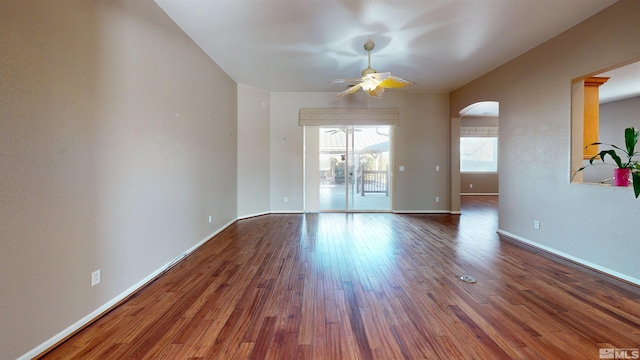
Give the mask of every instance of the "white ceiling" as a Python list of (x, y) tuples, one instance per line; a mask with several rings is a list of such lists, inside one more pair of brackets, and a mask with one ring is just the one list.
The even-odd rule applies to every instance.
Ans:
[(332, 79), (358, 77), (368, 63), (363, 45), (370, 38), (377, 44), (372, 52), (372, 67), (380, 71), (390, 71), (395, 75), (418, 83), (410, 87), (391, 91), (432, 92), (449, 92), (459, 87), (564, 31), (615, 2), (615, 0), (333, 0), (154, 0), (236, 83), (270, 91), (281, 92), (342, 91), (346, 85), (330, 83)]
[(465, 117), (469, 116), (476, 117), (499, 117), (499, 103), (495, 101), (482, 101), (470, 105), (460, 111), (459, 113), (461, 117)]

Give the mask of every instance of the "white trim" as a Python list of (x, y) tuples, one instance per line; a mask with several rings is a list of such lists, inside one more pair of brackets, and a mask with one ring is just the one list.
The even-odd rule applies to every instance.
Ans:
[(298, 210), (282, 210), (278, 211), (271, 211), (267, 214), (304, 214), (304, 211)]
[(488, 195), (495, 196), (499, 195), (499, 193), (460, 193), (461, 196), (470, 195)]
[(37, 356), (50, 348), (62, 340), (93, 321), (109, 310), (123, 300), (130, 296), (143, 287), (155, 278), (185, 258), (209, 240), (238, 220), (234, 219), (212, 233), (208, 236), (149, 275), (131, 287), (68, 327), (18, 358), (17, 360), (28, 360)]
[(393, 210), (392, 213), (403, 214), (449, 214), (452, 212), (449, 210)]
[(466, 171), (461, 171), (460, 174), (463, 175), (480, 175), (484, 176), (493, 175), (499, 175), (499, 171), (488, 171), (484, 172), (480, 171), (472, 171), (474, 172)]
[(242, 220), (246, 219), (270, 214), (270, 212), (266, 211), (267, 212), (263, 212), (252, 214), (247, 215), (239, 216), (237, 220)]
[(607, 268), (601, 266), (565, 253), (554, 249), (544, 245), (542, 245), (527, 239), (500, 229), (498, 229), (497, 233), (519, 242), (521, 242), (531, 246), (545, 251), (585, 267), (600, 272), (636, 285), (640, 285), (640, 280)]

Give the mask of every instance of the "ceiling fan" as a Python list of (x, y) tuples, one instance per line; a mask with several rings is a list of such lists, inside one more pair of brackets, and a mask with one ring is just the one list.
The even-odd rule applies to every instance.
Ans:
[(338, 97), (345, 95), (354, 93), (360, 89), (368, 93), (369, 96), (381, 98), (386, 88), (399, 88), (415, 84), (416, 83), (394, 76), (389, 72), (378, 73), (375, 69), (371, 68), (371, 51), (375, 46), (374, 42), (370, 40), (364, 44), (364, 48), (368, 53), (368, 67), (362, 71), (362, 77), (354, 79), (337, 79), (332, 82), (335, 83), (354, 83), (354, 85), (348, 88), (348, 89), (337, 94)]
[(361, 129), (350, 129), (346, 130), (343, 128), (337, 128), (335, 129), (325, 130), (325, 132), (331, 135), (342, 133), (352, 134), (354, 131), (357, 132), (361, 131)]

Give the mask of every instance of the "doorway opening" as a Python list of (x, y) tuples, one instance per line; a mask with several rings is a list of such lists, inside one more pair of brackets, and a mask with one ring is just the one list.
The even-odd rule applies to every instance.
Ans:
[(457, 154), (456, 158), (452, 157), (452, 161), (456, 162), (452, 168), (452, 203), (460, 204), (460, 195), (483, 195), (496, 196), (499, 192), (499, 103), (495, 101), (482, 101), (470, 105), (458, 112), (460, 116), (452, 125), (452, 154)]

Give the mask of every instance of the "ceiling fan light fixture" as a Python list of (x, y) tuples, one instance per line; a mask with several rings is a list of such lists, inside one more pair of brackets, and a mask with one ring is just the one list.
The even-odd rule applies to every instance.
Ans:
[(368, 74), (363, 77), (363, 81), (361, 84), (362, 89), (367, 92), (369, 92), (375, 89), (382, 82), (375, 78), (375, 76)]
[[(357, 80), (357, 83), (346, 90), (341, 92), (336, 96), (340, 97), (344, 95), (351, 94), (361, 89), (372, 97), (381, 98), (385, 88), (399, 88), (415, 84), (412, 82), (398, 77), (392, 76), (390, 72), (380, 73), (371, 67), (371, 51), (376, 45), (370, 40), (365, 43), (364, 47), (368, 54), (368, 64), (367, 68), (363, 70), (361, 79), (350, 79), (349, 81)], [(342, 83), (348, 81), (344, 79), (333, 80), (334, 83)]]

